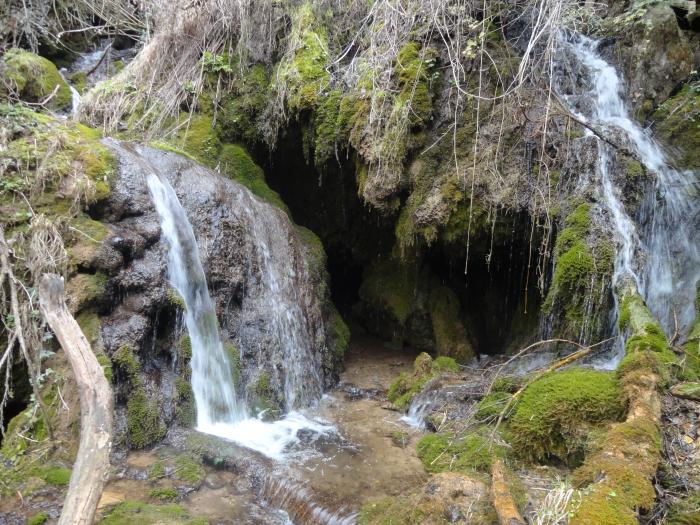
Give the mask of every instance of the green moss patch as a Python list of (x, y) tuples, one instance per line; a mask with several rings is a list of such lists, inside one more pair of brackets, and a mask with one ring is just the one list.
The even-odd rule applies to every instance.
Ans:
[(485, 472), (489, 470), (494, 457), (504, 457), (505, 453), (504, 448), (491, 440), (491, 431), (487, 428), (473, 429), (463, 434), (447, 433), (430, 434), (420, 439), (417, 445), (417, 453), (419, 458), (428, 472), (437, 472), (450, 471), (470, 473), (476, 470)]
[(204, 518), (196, 518), (186, 511), (181, 506), (173, 504), (165, 505), (152, 505), (140, 502), (132, 501), (126, 501), (119, 504), (109, 511), (99, 523), (102, 525), (131, 525), (137, 523), (140, 525), (160, 525), (166, 523), (173, 525), (208, 525), (208, 520)]
[(174, 461), (174, 477), (187, 483), (194, 486), (199, 486), (204, 479), (206, 473), (200, 461), (189, 455), (184, 454), (177, 457)]
[(263, 170), (254, 162), (244, 147), (236, 144), (227, 144), (222, 147), (219, 163), (221, 171), (224, 175), (241, 184), (247, 188), (255, 195), (261, 199), (279, 208), (288, 213), (288, 209), (278, 194), (268, 187)]
[(538, 461), (557, 459), (568, 461), (580, 456), (586, 443), (588, 431), (595, 425), (619, 419), (622, 415), (624, 408), (620, 400), (621, 392), (615, 374), (584, 369), (571, 369), (546, 375), (530, 384), (523, 392), (508, 420), (508, 438), (517, 454), (527, 460)]
[(156, 488), (149, 491), (149, 498), (160, 501), (175, 501), (178, 497), (178, 491), (174, 488)]
[(27, 525), (39, 525), (45, 523), (49, 518), (48, 513), (42, 511), (30, 517), (27, 521)]

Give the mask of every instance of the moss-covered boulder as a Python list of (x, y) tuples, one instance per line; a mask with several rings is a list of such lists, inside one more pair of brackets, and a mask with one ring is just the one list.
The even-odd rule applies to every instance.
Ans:
[(55, 65), (47, 59), (25, 50), (12, 48), (6, 51), (2, 57), (0, 64), (0, 76), (4, 82), (0, 83), (0, 92), (8, 88), (19, 96), (21, 100), (34, 103), (43, 101), (56, 90), (55, 95), (48, 101), (47, 106), (52, 109), (63, 110), (71, 109), (72, 97), (69, 87), (58, 71)]
[(538, 379), (525, 388), (508, 420), (507, 434), (515, 452), (521, 457), (533, 461), (557, 460), (569, 461), (580, 459), (591, 430), (605, 423), (617, 420), (622, 416), (624, 408), (621, 401), (621, 391), (615, 374), (585, 369), (571, 369), (564, 371), (550, 373)]

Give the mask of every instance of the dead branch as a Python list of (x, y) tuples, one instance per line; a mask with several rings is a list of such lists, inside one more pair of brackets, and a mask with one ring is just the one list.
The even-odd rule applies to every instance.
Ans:
[(113, 433), (113, 397), (110, 385), (88, 342), (76, 321), (69, 311), (65, 302), (63, 279), (57, 275), (45, 274), (41, 279), (39, 285), (39, 299), (41, 312), (58, 339), (72, 367), (80, 397), (81, 421), (80, 444), (58, 525), (91, 525), (93, 520), (108, 472)]
[(500, 525), (525, 525), (526, 523), (516, 506), (507, 484), (506, 477), (506, 468), (502, 460), (495, 456), (492, 461), (491, 470), (492, 483), (491, 488), (493, 503), (498, 519)]

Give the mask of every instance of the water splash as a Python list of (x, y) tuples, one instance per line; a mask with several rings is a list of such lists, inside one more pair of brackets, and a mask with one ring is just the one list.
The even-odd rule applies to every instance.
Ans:
[[(671, 167), (661, 147), (654, 141), (649, 132), (632, 119), (622, 97), (623, 84), (614, 67), (606, 62), (598, 53), (598, 43), (581, 35), (571, 35), (562, 41), (589, 76), (590, 89), (585, 95), (591, 104), (580, 104), (588, 108), (577, 112), (575, 103), (569, 103), (572, 113), (605, 134), (621, 136), (647, 171), (655, 176), (655, 187), (647, 189), (644, 202), (635, 221), (626, 211), (619, 189), (612, 180), (610, 167), (618, 152), (611, 145), (598, 138), (597, 191), (610, 213), (618, 246), (612, 285), (618, 285), (628, 279), (634, 283), (667, 334), (687, 330), (694, 317), (695, 286), (700, 276), (700, 256), (696, 223), (700, 208), (694, 191), (698, 175), (690, 171), (680, 171)], [(566, 101), (571, 101), (571, 97), (561, 96)]]

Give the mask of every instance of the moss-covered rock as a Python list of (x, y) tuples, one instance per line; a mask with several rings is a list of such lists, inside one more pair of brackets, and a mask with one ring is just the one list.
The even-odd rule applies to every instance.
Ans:
[(449, 356), (464, 364), (474, 356), (473, 345), (457, 295), (417, 261), (407, 261), (391, 258), (374, 265), (366, 272), (359, 291), (360, 301), (360, 313), (369, 329), (385, 337), (390, 334), (396, 344), (407, 344), (415, 348), (433, 351), (439, 355)]
[(72, 97), (69, 87), (58, 71), (55, 65), (47, 59), (24, 50), (18, 49), (9, 49), (4, 53), (0, 67), (0, 76), (8, 87), (17, 93), (21, 100), (28, 102), (41, 102), (58, 88), (56, 93), (48, 103), (48, 107), (53, 109), (66, 110), (70, 109), (72, 102)]
[(620, 419), (624, 408), (621, 402), (621, 391), (615, 374), (584, 369), (571, 369), (565, 371), (550, 373), (528, 385), (517, 402), (508, 420), (508, 438), (517, 454), (526, 459), (534, 461), (557, 459), (568, 461), (579, 459), (587, 441), (588, 433), (594, 426)]
[(680, 166), (689, 169), (700, 169), (700, 81), (696, 79), (684, 85), (681, 90), (662, 104), (652, 116), (658, 135), (672, 148), (678, 152), (677, 161)]
[(551, 315), (555, 322), (556, 332), (565, 337), (580, 338), (582, 334), (584, 341), (601, 334), (607, 320), (606, 306), (610, 294), (608, 284), (613, 269), (614, 253), (613, 245), (596, 233), (592, 223), (592, 206), (587, 203), (580, 203), (565, 218), (564, 227), (558, 234), (554, 251), (556, 259), (551, 283), (541, 310)]

